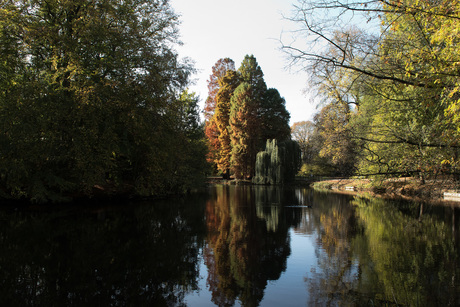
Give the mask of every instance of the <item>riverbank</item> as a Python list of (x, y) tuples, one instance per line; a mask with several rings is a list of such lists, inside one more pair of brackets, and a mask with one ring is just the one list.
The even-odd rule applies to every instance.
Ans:
[[(394, 178), (382, 180), (360, 179), (334, 179), (314, 181), (306, 180), (297, 180), (295, 185), (308, 185), (314, 189), (318, 190), (357, 195), (364, 195), (389, 199), (402, 199), (427, 202), (451, 202), (460, 206), (460, 184), (450, 180), (427, 180), (424, 184), (418, 179), (411, 177), (405, 177), (403, 178)], [(217, 176), (215, 177), (208, 177), (208, 184), (248, 185), (254, 184), (249, 180), (225, 180)], [(447, 195), (455, 194), (455, 198)]]
[(406, 177), (404, 178), (397, 178), (381, 180), (359, 179), (337, 179), (317, 181), (310, 184), (314, 189), (321, 190), (329, 190), (346, 193), (359, 194), (367, 194), (373, 196), (387, 198), (400, 198), (418, 201), (456, 201), (460, 206), (460, 198), (446, 198), (447, 193), (459, 193), (460, 189), (460, 185), (450, 180), (428, 180), (424, 183), (417, 179), (412, 177)]

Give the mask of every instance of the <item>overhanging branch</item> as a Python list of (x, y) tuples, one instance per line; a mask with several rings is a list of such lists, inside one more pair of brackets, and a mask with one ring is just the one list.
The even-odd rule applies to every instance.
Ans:
[(397, 140), (377, 140), (363, 137), (353, 136), (352, 137), (352, 138), (367, 142), (383, 144), (406, 144), (414, 146), (418, 146), (432, 148), (460, 148), (460, 146), (458, 145), (452, 145), (437, 143), (431, 143), (417, 142), (402, 138), (398, 137), (395, 137), (399, 139)]
[(336, 59), (328, 57), (318, 54), (306, 52), (295, 47), (291, 46), (287, 46), (283, 45), (282, 49), (288, 50), (298, 54), (291, 54), (295, 61), (302, 59), (313, 62), (322, 62), (327, 64), (361, 73), (368, 76), (381, 80), (387, 80), (403, 84), (417, 87), (432, 88), (437, 88), (442, 87), (442, 85), (436, 86), (432, 84), (420, 82), (413, 80), (407, 80), (393, 76), (380, 74), (374, 72), (366, 69), (351, 65), (345, 64), (343, 58), (341, 62)]

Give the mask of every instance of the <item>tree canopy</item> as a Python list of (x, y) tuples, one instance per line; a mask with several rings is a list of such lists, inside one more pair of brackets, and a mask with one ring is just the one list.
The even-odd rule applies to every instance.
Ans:
[(152, 0), (138, 1), (103, 0), (51, 1), (35, 0), (31, 1), (3, 1), (0, 10), (0, 185), (2, 197), (24, 198), (39, 201), (68, 199), (84, 195), (94, 195), (95, 191), (149, 195), (176, 193), (189, 184), (184, 181), (184, 163), (191, 162), (181, 152), (199, 152), (203, 146), (197, 134), (198, 117), (193, 113), (195, 108), (193, 95), (180, 96), (186, 87), (192, 68), (188, 63), (179, 61), (173, 46), (178, 42), (178, 19), (167, 1)]
[(219, 152), (218, 150), (217, 168), (227, 177), (229, 176), (231, 164), (230, 164), (232, 149), (231, 136), (232, 132), (229, 125), (231, 112), (231, 100), (237, 87), (240, 85), (240, 78), (236, 71), (232, 70), (227, 70), (226, 74), (221, 78), (219, 83), (221, 86), (216, 97), (216, 111), (214, 115), (214, 120), (217, 126), (218, 132)]
[(218, 162), (221, 158), (219, 137), (221, 133), (219, 130), (214, 114), (216, 110), (217, 100), (217, 95), (221, 86), (221, 82), (218, 81), (223, 78), (228, 70), (235, 70), (235, 66), (234, 61), (229, 58), (223, 58), (218, 60), (212, 68), (212, 73), (207, 81), (208, 85), (208, 96), (206, 99), (204, 108), (205, 128), (205, 133), (209, 144), (208, 161), (215, 164), (218, 169), (221, 169)]
[[(460, 3), (456, 1), (423, 1), (413, 0), (391, 1), (343, 1), (327, 0), (311, 1), (301, 0), (296, 8), (297, 14), (292, 19), (299, 24), (303, 39), (310, 49), (295, 43), (283, 46), (290, 56), (292, 65), (300, 66), (311, 72), (313, 82), (328, 109), (346, 109), (344, 121), (335, 124), (335, 132), (322, 125), (324, 141), (323, 156), (328, 156), (332, 162), (337, 156), (327, 142), (331, 139), (338, 149), (346, 138), (351, 146), (359, 146), (349, 152), (355, 157), (350, 169), (355, 168), (356, 173), (365, 175), (374, 174), (419, 174), (423, 180), (425, 176), (445, 173), (458, 174), (459, 134), (458, 107), (459, 103), (458, 88), (459, 73), (457, 68), (460, 58), (457, 48), (453, 47), (458, 41), (457, 33), (460, 17)], [(333, 140), (333, 135), (340, 131), (341, 139)]]
[[(276, 139), (282, 141), (290, 139), (290, 133), (289, 122), (290, 116), (285, 106), (285, 101), (276, 89), (267, 89), (262, 70), (253, 55), (246, 55), (238, 70), (233, 70), (227, 65), (223, 66), (226, 74), (212, 74), (218, 81), (218, 90), (216, 95), (213, 113), (206, 121), (206, 131), (210, 152), (210, 160), (215, 163), (217, 169), (227, 178), (231, 172), (237, 179), (249, 178), (254, 175), (257, 152), (264, 150), (267, 139)], [(221, 59), (215, 64), (222, 67), (222, 63), (234, 63), (228, 59)], [(213, 97), (214, 91), (210, 89), (208, 101)]]

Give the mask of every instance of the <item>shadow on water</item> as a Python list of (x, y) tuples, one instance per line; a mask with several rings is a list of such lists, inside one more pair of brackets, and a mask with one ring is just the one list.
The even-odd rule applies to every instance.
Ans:
[[(210, 188), (208, 195), (194, 196), (179, 200), (131, 203), (114, 206), (32, 209), (7, 207), (0, 210), (0, 305), (5, 306), (125, 306), (130, 305), (179, 306), (193, 303), (199, 306), (213, 304), (220, 306), (277, 306), (274, 301), (264, 300), (264, 296), (278, 296), (277, 284), (283, 289), (290, 305), (349, 306), (378, 306), (405, 305), (409, 306), (460, 305), (459, 208), (361, 198), (336, 194), (315, 192), (309, 189), (291, 188), (217, 185)], [(289, 261), (305, 250), (312, 250), (309, 261)], [(303, 297), (305, 301), (289, 302), (289, 297)], [(293, 240), (309, 245), (299, 247)], [(298, 285), (282, 288), (281, 284), (294, 284)]]
[(175, 306), (183, 304), (184, 293), (196, 288), (198, 272), (196, 264), (200, 248), (203, 244), (205, 225), (203, 216), (205, 199), (195, 198), (192, 205), (180, 201), (153, 204), (143, 203), (80, 209), (26, 210), (0, 210), (0, 302), (2, 306), (109, 306), (144, 305), (158, 306), (171, 305)]

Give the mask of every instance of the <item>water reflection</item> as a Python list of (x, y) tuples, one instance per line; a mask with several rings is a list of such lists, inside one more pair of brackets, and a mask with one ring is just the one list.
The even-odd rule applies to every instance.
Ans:
[(278, 188), (262, 187), (246, 187), (218, 186), (213, 196), (208, 202), (206, 207), (208, 235), (205, 251), (205, 262), (208, 268), (208, 277), (207, 282), (212, 293), (212, 301), (219, 306), (234, 306), (236, 298), (245, 306), (257, 306), (263, 297), (265, 288), (268, 280), (277, 280), (286, 268), (286, 260), (290, 253), (290, 240), (288, 234), (289, 227), (298, 223), (298, 218), (285, 216), (283, 206), (286, 200), (283, 190)]
[[(458, 210), (450, 209), (436, 212), (437, 208), (426, 206), (430, 213), (424, 212), (424, 205), (405, 203), (388, 203), (381, 200), (369, 200), (355, 199), (354, 204), (369, 245), (368, 252), (383, 291), (381, 295), (383, 300), (411, 306), (425, 305), (429, 306), (438, 305), (452, 306), (459, 304), (459, 261), (458, 236), (455, 232), (455, 216), (458, 215)], [(449, 212), (454, 221), (448, 216), (444, 215)], [(442, 212), (442, 216), (437, 214)]]
[(454, 208), (437, 207), (403, 202), (391, 202), (378, 199), (366, 199), (356, 198), (349, 204), (338, 201), (329, 202), (318, 211), (311, 211), (315, 214), (310, 220), (315, 226), (317, 264), (305, 279), (310, 296), (309, 305), (346, 305), (357, 306), (366, 305), (455, 306), (460, 303), (460, 283), (458, 279), (460, 271), (458, 241), (458, 222), (459, 210)]
[(442, 207), (355, 197), (317, 192), (307, 189), (294, 189), (274, 187), (211, 186), (209, 195), (171, 201), (69, 209), (51, 208), (19, 210), (4, 208), (0, 210), (0, 306), (80, 306), (84, 304), (102, 306), (150, 305), (159, 306), (200, 306), (212, 303), (218, 306), (277, 306), (290, 304), (294, 306), (377, 306), (386, 305), (429, 306), (437, 305), (460, 306), (460, 269), (459, 228), (460, 208)]
[(86, 304), (97, 306), (119, 306), (134, 305), (177, 306), (184, 305), (184, 294), (197, 288), (198, 271), (197, 266), (200, 248), (203, 244), (205, 225), (203, 217), (204, 212), (204, 199), (194, 199), (192, 207), (187, 204), (129, 204), (125, 207), (111, 207), (107, 208), (66, 210), (59, 209), (32, 211), (1, 210), (0, 215), (0, 301), (2, 306), (82, 306)]

